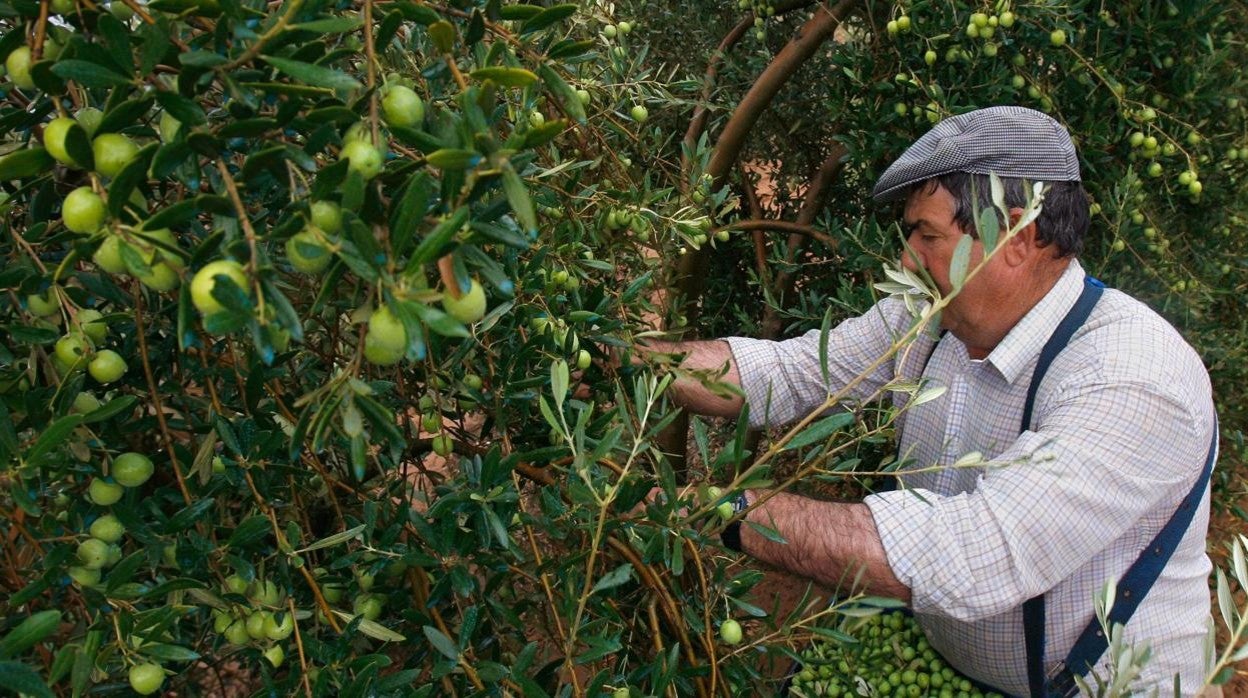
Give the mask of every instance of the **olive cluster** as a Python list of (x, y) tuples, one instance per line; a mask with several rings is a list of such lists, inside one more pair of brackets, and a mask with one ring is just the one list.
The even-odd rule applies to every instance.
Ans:
[(737, 5), (739, 9), (750, 11), (754, 16), (755, 38), (760, 41), (765, 40), (766, 36), (765, 25), (766, 19), (775, 15), (776, 10), (775, 3), (771, 0), (738, 0)]
[(858, 643), (845, 644), (816, 640), (802, 654), (802, 668), (792, 679), (790, 696), (852, 696), (864, 694), (902, 698), (1000, 698), (1000, 694), (984, 692), (951, 668), (930, 646), (914, 619), (899, 613), (868, 617), (852, 632)]

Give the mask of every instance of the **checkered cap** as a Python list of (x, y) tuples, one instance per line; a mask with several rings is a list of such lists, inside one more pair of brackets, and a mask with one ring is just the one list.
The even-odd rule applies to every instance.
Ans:
[(1038, 111), (1016, 106), (999, 106), (977, 110), (943, 120), (905, 151), (881, 176), (871, 195), (879, 202), (902, 197), (909, 186), (934, 177), (954, 172), (985, 174), (994, 173), (1001, 177), (1020, 178), (1036, 181), (1081, 181), (1080, 170), (1074, 146), (1064, 127), (1052, 118)]

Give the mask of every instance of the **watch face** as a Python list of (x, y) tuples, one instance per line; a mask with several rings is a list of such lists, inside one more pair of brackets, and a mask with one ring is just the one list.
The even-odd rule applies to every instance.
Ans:
[(750, 503), (746, 492), (742, 491), (733, 501), (733, 513), (739, 513), (748, 508)]

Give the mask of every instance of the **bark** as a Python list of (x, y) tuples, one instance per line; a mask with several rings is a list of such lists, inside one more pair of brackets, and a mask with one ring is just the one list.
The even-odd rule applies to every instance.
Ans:
[[(682, 157), (682, 172), (688, 173), (689, 155), (693, 153), (709, 119), (710, 111), (708, 105), (715, 87), (719, 68), (728, 53), (754, 25), (754, 13), (746, 14), (736, 26), (726, 34), (711, 56), (704, 74), (702, 90), (699, 101), (683, 140), (684, 150)], [(814, 4), (814, 0), (790, 0), (776, 6), (776, 17)]]

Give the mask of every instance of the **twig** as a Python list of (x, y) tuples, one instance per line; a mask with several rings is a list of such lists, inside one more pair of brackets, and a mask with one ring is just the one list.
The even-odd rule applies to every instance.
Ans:
[(291, 0), (286, 10), (271, 27), (267, 30), (236, 59), (228, 62), (219, 68), (220, 72), (227, 73), (247, 63), (255, 58), (266, 44), (287, 28), (290, 21), (302, 8), (303, 0)]
[[(247, 265), (248, 275), (255, 290), (257, 305), (260, 316), (264, 318), (264, 297), (258, 278), (258, 246), (256, 234), (247, 214), (236, 184), (223, 159), (217, 158), (216, 164), (238, 215), (240, 223), (249, 246), (249, 260)], [(300, 0), (292, 0), (293, 3)]]
[[(308, 673), (308, 668), (301, 636), (301, 632), (295, 614), (295, 609), (293, 597), (287, 597), (288, 608), (294, 627), (294, 635), (296, 642), (296, 646), (301, 668), (302, 680), (306, 697), (312, 698), (312, 690)], [(333, 614), (331, 613), (325, 615), (328, 616)]]
[(36, 24), (34, 41), (31, 53), (31, 57), (32, 63), (41, 59), (46, 33), (46, 27), (48, 19), (50, 0), (41, 0), (38, 19)]
[(193, 502), (177, 459), (173, 440), (168, 428), (161, 401), (159, 387), (155, 379), (150, 362), (143, 318), (142, 286), (134, 283), (135, 303), (134, 319), (140, 350), (140, 355), (145, 375), (156, 416), (168, 456), (185, 503), (189, 506)]

